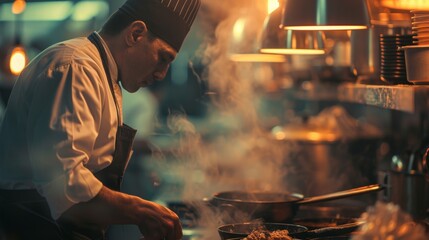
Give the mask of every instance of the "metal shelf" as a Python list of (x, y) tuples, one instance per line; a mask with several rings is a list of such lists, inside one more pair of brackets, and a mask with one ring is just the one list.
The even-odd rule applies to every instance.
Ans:
[(339, 86), (337, 90), (338, 92), (338, 98), (340, 101), (344, 101), (364, 104), (376, 106), (388, 109), (403, 111), (412, 113), (429, 111), (429, 85), (422, 86), (410, 85), (394, 85), (390, 86), (386, 85), (371, 85), (348, 83)]

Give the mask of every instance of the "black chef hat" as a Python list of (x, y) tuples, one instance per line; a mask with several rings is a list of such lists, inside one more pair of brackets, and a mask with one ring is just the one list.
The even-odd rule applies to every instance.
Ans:
[(144, 21), (150, 31), (169, 44), (178, 52), (196, 16), (201, 3), (200, 0), (127, 0), (120, 8), (119, 10), (124, 12), (136, 19)]

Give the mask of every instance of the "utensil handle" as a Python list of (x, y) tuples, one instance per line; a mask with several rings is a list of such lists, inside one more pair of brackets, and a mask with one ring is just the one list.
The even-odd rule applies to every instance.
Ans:
[(307, 238), (311, 238), (311, 239), (315, 238), (319, 238), (329, 236), (335, 236), (340, 234), (345, 233), (351, 232), (358, 228), (364, 224), (365, 224), (365, 221), (358, 221), (356, 222), (343, 224), (332, 227), (325, 227), (307, 231), (302, 233), (299, 233), (295, 235), (294, 236), (307, 239)]
[(379, 184), (373, 184), (375, 185), (370, 185), (351, 189), (332, 193), (328, 194), (311, 197), (307, 197), (296, 203), (303, 204), (318, 202), (343, 198), (366, 193), (378, 191), (379, 191), (385, 188)]

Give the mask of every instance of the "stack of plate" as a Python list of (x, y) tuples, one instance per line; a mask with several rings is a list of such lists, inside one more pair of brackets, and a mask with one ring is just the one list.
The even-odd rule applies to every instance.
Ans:
[(411, 18), (412, 30), (413, 38), (413, 42), (418, 45), (429, 45), (429, 11), (424, 11), (412, 10), (411, 13), (412, 14)]
[(413, 44), (413, 35), (388, 35), (380, 34), (380, 75), (381, 80), (390, 84), (410, 84), (407, 80), (405, 57), (404, 51), (401, 48), (401, 47)]

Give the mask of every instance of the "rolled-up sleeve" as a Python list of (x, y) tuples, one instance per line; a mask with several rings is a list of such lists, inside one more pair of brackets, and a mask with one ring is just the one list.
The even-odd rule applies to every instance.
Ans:
[[(41, 95), (31, 96), (32, 100), (29, 113), (31, 119), (29, 129), (28, 141), (34, 180), (39, 191), (47, 200), (50, 207), (52, 216), (56, 219), (65, 211), (76, 203), (88, 201), (98, 194), (103, 185), (92, 173), (111, 163), (114, 149), (114, 130), (110, 127), (115, 126), (115, 115), (112, 111), (105, 86), (100, 78), (100, 73), (89, 66), (71, 63), (47, 71), (45, 75), (41, 75), (32, 87), (44, 89), (40, 91), (32, 91)], [(109, 126), (102, 126), (103, 122), (107, 122)]]

